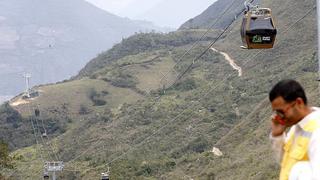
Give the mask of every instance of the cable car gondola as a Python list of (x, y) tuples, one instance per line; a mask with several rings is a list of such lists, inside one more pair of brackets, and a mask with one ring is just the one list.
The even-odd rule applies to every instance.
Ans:
[(245, 48), (250, 49), (263, 49), (272, 48), (274, 44), (277, 32), (274, 23), (271, 13), (271, 9), (267, 8), (263, 8), (253, 7), (247, 10), (244, 15), (241, 27), (241, 33), (242, 41), (245, 46)]
[(108, 166), (108, 171), (104, 173), (101, 173), (101, 180), (109, 180), (109, 178), (110, 170)]
[(101, 173), (101, 180), (109, 180), (109, 174), (107, 173)]
[(49, 174), (46, 170), (43, 175), (43, 179), (45, 180), (49, 179)]

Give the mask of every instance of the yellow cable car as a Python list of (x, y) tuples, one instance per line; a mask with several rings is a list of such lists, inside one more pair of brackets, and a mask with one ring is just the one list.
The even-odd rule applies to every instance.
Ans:
[(243, 44), (247, 46), (244, 48), (251, 49), (263, 49), (272, 48), (274, 44), (277, 32), (274, 23), (271, 13), (271, 10), (268, 8), (262, 8), (254, 7), (246, 12), (242, 22), (241, 29), (241, 35)]

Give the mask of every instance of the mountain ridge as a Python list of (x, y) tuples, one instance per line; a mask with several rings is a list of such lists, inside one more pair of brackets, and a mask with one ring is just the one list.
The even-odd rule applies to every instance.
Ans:
[[(126, 39), (112, 49), (101, 54), (88, 64), (75, 79), (47, 87), (41, 87), (44, 93), (35, 99), (14, 107), (27, 122), (32, 116), (28, 113), (28, 105), (33, 109), (40, 103), (40, 111), (45, 113), (44, 122), (50, 122), (58, 129), (48, 134), (53, 138), (48, 142), (55, 145), (55, 149), (46, 153), (57, 154), (65, 163), (66, 171), (61, 174), (61, 178), (97, 179), (107, 169), (106, 164), (111, 168), (111, 178), (122, 179), (278, 179), (278, 163), (274, 161), (268, 138), (271, 109), (267, 98), (269, 90), (277, 81), (286, 78), (296, 78), (305, 88), (311, 104), (319, 105), (318, 90), (316, 49), (315, 2), (287, 0), (283, 1), (261, 1), (261, 6), (271, 8), (276, 19), (279, 34), (274, 48), (266, 50), (244, 50), (240, 48), (242, 44), (239, 33), (241, 18), (237, 19), (226, 33), (213, 47), (219, 51), (227, 53), (242, 69), (243, 74), (239, 77), (238, 71), (234, 70), (220, 52), (208, 51), (193, 64), (194, 58), (202, 54), (221, 32), (220, 30), (211, 31), (201, 42), (197, 41), (207, 29), (192, 29), (182, 30), (169, 34), (141, 33)], [(25, 162), (42, 163), (36, 150), (47, 146), (36, 146), (31, 144), (26, 148), (22, 148), (12, 153), (22, 156)], [(15, 161), (19, 169), (27, 168), (16, 173), (32, 179), (38, 177), (42, 167), (26, 167), (21, 161)], [(175, 85), (170, 86), (172, 82), (193, 63), (189, 70)], [(223, 155), (218, 157), (212, 151), (213, 147), (220, 149)], [(5, 124), (6, 119), (0, 118), (1, 125)], [(165, 80), (159, 79), (170, 72)], [(137, 97), (132, 94), (143, 91)], [(64, 127), (64, 132), (59, 132), (60, 127)], [(147, 83), (151, 79), (156, 85)], [(17, 102), (18, 97), (9, 103)], [(120, 89), (129, 93), (120, 92)], [(208, 24), (213, 23), (209, 19)], [(197, 46), (193, 46), (197, 42)]]

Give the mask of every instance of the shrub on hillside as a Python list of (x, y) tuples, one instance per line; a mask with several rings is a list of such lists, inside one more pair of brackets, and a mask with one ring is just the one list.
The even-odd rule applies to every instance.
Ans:
[(180, 91), (187, 91), (195, 89), (197, 86), (195, 80), (191, 79), (187, 79), (183, 81), (178, 83), (174, 86), (174, 89)]
[(104, 96), (109, 93), (106, 91), (105, 91), (101, 94), (96, 91), (96, 90), (92, 88), (91, 90), (90, 88), (88, 95), (89, 99), (93, 102), (94, 106), (101, 106), (106, 105), (106, 101), (103, 99), (103, 95)]
[(111, 83), (113, 86), (125, 88), (133, 88), (135, 87), (137, 83), (137, 79), (133, 76), (128, 73), (129, 72), (119, 71), (115, 71), (117, 72), (112, 72), (112, 76), (111, 74), (110, 77), (102, 79), (104, 80)]
[(208, 149), (209, 143), (204, 137), (199, 137), (190, 142), (186, 148), (187, 151), (192, 151), (194, 152), (201, 153), (205, 151), (205, 149)]
[(21, 115), (14, 109), (8, 104), (10, 103), (4, 103), (0, 108), (0, 121), (4, 122), (2, 123), (7, 123), (12, 125), (14, 128), (18, 128), (21, 125), (22, 119)]
[[(12, 169), (13, 167), (12, 163), (12, 159), (9, 155), (9, 148), (7, 144), (1, 140), (0, 141), (0, 167), (1, 169), (6, 168)], [(1, 173), (0, 175), (0, 180), (1, 178)]]
[(80, 115), (84, 115), (89, 114), (90, 111), (89, 111), (88, 107), (82, 104), (83, 105), (80, 105), (79, 113)]
[(61, 134), (65, 132), (66, 131), (65, 127), (66, 128), (63, 122), (59, 122), (59, 120), (55, 119), (48, 118), (50, 119), (45, 119), (44, 121), (44, 125), (48, 134), (52, 134), (57, 133)]

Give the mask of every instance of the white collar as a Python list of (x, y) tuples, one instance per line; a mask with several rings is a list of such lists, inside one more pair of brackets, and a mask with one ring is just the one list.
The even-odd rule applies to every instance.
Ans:
[(299, 122), (298, 124), (297, 122), (297, 126), (299, 126), (301, 128), (305, 126), (310, 120), (319, 119), (320, 115), (320, 108), (316, 107), (311, 107), (312, 112), (306, 116), (300, 121)]

